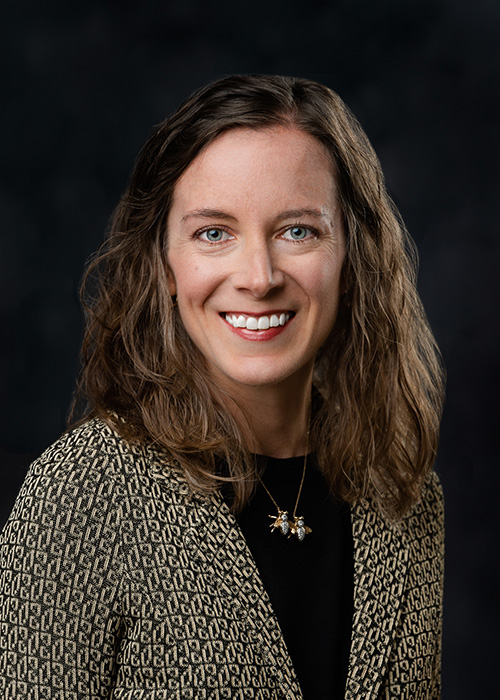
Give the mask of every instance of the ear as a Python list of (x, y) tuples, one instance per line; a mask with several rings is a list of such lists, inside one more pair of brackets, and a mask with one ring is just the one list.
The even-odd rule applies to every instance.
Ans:
[(172, 271), (168, 265), (167, 265), (166, 269), (167, 275), (167, 282), (169, 294), (172, 296), (176, 295), (177, 292), (175, 279)]

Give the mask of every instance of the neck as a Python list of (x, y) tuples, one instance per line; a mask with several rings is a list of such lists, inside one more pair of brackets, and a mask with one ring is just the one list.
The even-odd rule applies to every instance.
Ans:
[(231, 393), (233, 399), (230, 408), (243, 433), (247, 445), (251, 452), (278, 458), (286, 458), (304, 455), (306, 451), (310, 414), (312, 376), (305, 382), (289, 382), (285, 385), (259, 387), (243, 386), (236, 397)]

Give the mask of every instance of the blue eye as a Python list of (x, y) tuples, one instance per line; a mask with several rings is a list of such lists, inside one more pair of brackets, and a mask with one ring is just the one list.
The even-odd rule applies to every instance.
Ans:
[(299, 241), (307, 239), (312, 233), (310, 229), (302, 226), (294, 226), (287, 229), (283, 235), (284, 238), (288, 240)]
[(229, 238), (229, 234), (222, 229), (216, 228), (208, 229), (200, 233), (199, 236), (204, 241), (216, 243), (221, 242)]

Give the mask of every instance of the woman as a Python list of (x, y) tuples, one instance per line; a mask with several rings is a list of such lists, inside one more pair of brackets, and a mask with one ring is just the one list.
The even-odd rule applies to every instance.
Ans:
[(154, 132), (140, 153), (129, 185), (115, 213), (104, 249), (91, 265), (89, 276), (95, 283), (84, 342), (81, 393), (88, 402), (83, 419), (33, 464), (3, 535), (1, 685), (4, 698), (319, 698), (439, 698), (443, 544), (441, 487), (432, 471), (444, 385), (436, 348), (417, 295), (411, 245), (386, 192), (378, 160), (356, 120), (331, 90), (308, 80), (266, 76), (234, 76), (199, 90)]

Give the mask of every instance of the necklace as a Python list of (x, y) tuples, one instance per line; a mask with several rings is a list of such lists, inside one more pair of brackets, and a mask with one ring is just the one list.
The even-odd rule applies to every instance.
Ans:
[(266, 492), (277, 509), (277, 515), (268, 515), (273, 521), (270, 525), (271, 531), (279, 530), (285, 536), (290, 537), (293, 533), (300, 542), (305, 538), (305, 535), (313, 531), (305, 525), (304, 516), (297, 516), (296, 512), (301, 494), (306, 472), (309, 442), (309, 424), (308, 426), (306, 441), (306, 450), (304, 458), (304, 462), (302, 476), (292, 516), (294, 522), (290, 522), (288, 511), (280, 509), (277, 503), (261, 478), (259, 480)]

